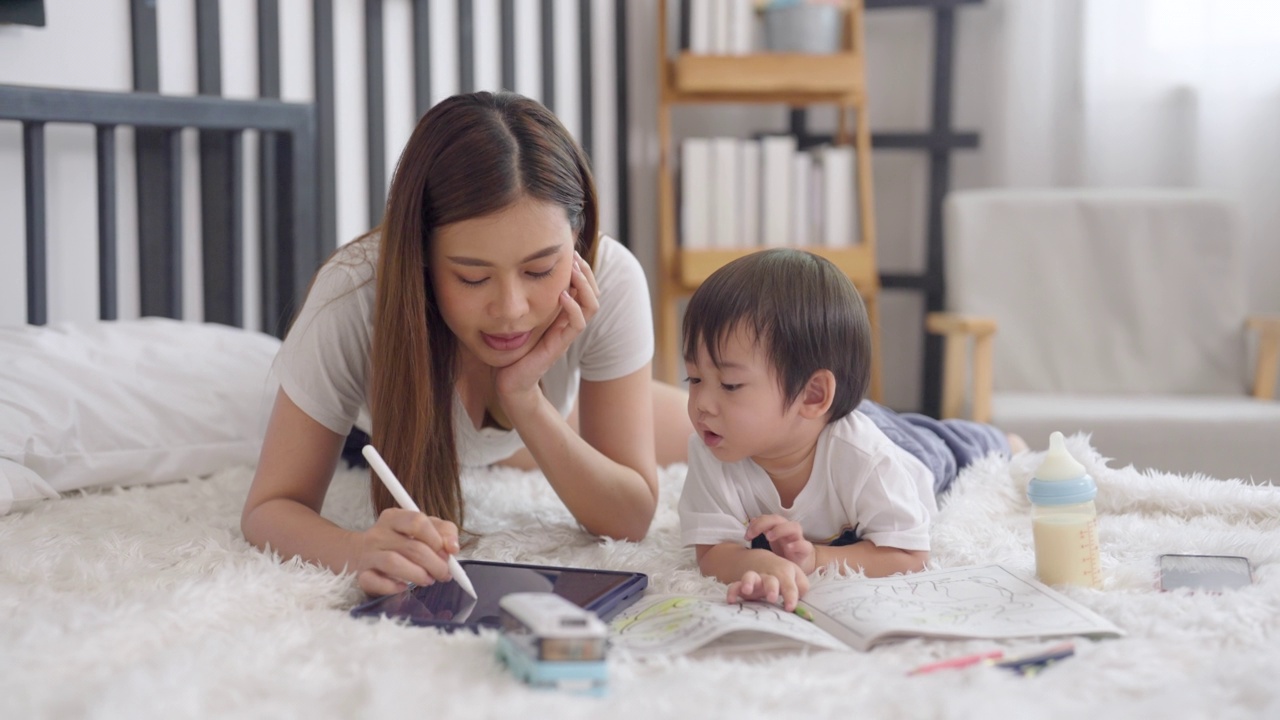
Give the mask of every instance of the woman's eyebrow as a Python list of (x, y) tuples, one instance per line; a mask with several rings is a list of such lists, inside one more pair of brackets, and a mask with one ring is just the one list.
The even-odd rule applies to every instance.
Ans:
[[(519, 261), (522, 264), (546, 257), (554, 255), (560, 251), (563, 246), (562, 242), (546, 247), (527, 256)], [(483, 259), (461, 256), (447, 256), (448, 260), (456, 264), (467, 266), (484, 267), (490, 267), (495, 264)]]

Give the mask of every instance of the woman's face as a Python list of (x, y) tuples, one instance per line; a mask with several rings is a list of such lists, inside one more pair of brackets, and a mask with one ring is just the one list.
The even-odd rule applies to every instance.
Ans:
[(526, 197), (491, 215), (464, 220), (438, 228), (429, 250), (431, 278), (439, 308), (446, 323), (459, 340), (464, 363), (469, 355), (491, 367), (507, 367), (522, 358), (534, 347), (560, 312), (559, 295), (569, 287), (574, 258), (574, 238), (564, 207)]

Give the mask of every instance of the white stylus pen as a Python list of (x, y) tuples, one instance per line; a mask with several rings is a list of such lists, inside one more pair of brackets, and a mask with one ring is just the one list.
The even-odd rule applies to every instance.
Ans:
[[(362, 449), (362, 453), (380, 479), (402, 508), (420, 512), (418, 507), (378, 452), (372, 445), (366, 444)], [(453, 554), (447, 554), (447, 563), (453, 579), (466, 592), (473, 598), (479, 598), (468, 576)]]

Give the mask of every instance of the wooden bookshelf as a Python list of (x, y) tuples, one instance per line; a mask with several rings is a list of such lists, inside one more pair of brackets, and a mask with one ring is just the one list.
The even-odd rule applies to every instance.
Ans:
[(669, 82), (674, 102), (785, 102), (789, 104), (837, 103), (854, 104), (861, 95), (862, 84), (849, 79), (864, 77), (861, 58), (851, 51), (825, 55), (815, 54), (767, 53), (742, 56), (695, 55), (681, 52), (669, 66)]
[[(679, 271), (679, 279), (682, 286), (691, 292), (717, 269), (735, 259), (764, 248), (743, 248), (739, 249), (716, 249), (682, 250)], [(865, 295), (863, 288), (874, 286), (876, 282), (874, 268), (869, 259), (870, 249), (860, 244), (847, 248), (809, 247), (805, 249), (829, 260), (849, 276)]]
[(671, 112), (674, 105), (706, 103), (762, 103), (801, 107), (827, 103), (838, 108), (837, 143), (854, 145), (857, 191), (852, 199), (858, 207), (858, 243), (847, 247), (801, 247), (831, 260), (854, 281), (867, 306), (873, 330), (870, 397), (880, 401), (882, 394), (879, 328), (879, 294), (881, 285), (876, 265), (876, 242), (871, 173), (871, 143), (866, 100), (862, 0), (853, 0), (846, 16), (842, 51), (830, 54), (760, 53), (742, 56), (695, 55), (684, 52), (671, 56), (666, 28), (667, 0), (659, 0), (658, 47), (659, 76), (658, 127), (660, 146), (659, 169), (659, 271), (656, 307), (658, 377), (675, 382), (681, 326), (680, 303), (714, 271), (733, 259), (765, 248), (685, 250), (678, 237), (674, 149), (671, 128)]

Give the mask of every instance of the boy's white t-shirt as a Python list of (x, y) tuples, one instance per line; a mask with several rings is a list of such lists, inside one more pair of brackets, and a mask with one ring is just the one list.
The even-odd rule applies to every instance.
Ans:
[(857, 410), (826, 426), (819, 435), (811, 477), (789, 508), (785, 508), (770, 478), (760, 466), (748, 458), (735, 463), (723, 463), (716, 459), (697, 434), (690, 437), (687, 479), (678, 505), (684, 546), (732, 543), (747, 546), (744, 527), (751, 518), (768, 514), (778, 515), (800, 524), (807, 540), (816, 544), (828, 544), (850, 529), (876, 545), (915, 551), (930, 550), (930, 524), (937, 511), (932, 474), (921, 461), (892, 442), (867, 416)]
[[(346, 435), (355, 424), (369, 431), (367, 399), (377, 256), (376, 237), (344, 246), (320, 269), (302, 309), (280, 348), (275, 366), (283, 390), (302, 411), (333, 432)], [(654, 349), (652, 319), (647, 280), (638, 261), (623, 245), (604, 235), (598, 245), (594, 270), (600, 291), (600, 309), (542, 380), (543, 392), (564, 417), (570, 413), (576, 401), (580, 380), (605, 381), (623, 377), (636, 371), (652, 360)], [(460, 465), (472, 467), (487, 465), (506, 458), (523, 446), (517, 432), (495, 428), (476, 429), (455, 392), (452, 411)]]

